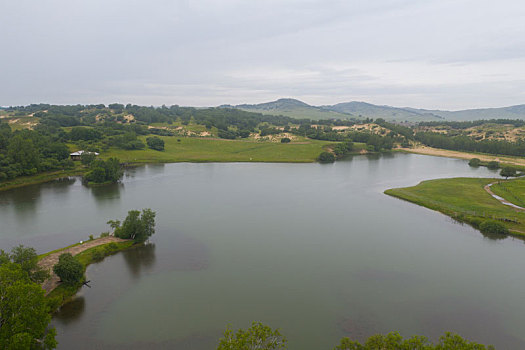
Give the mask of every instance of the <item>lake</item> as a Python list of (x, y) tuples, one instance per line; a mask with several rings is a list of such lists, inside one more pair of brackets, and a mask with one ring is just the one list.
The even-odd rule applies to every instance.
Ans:
[(64, 307), (52, 320), (58, 331), (59, 349), (213, 349), (227, 325), (246, 328), (255, 320), (282, 330), (288, 339), (290, 349), (332, 349), (344, 335), (361, 340), (374, 333), (396, 331), (405, 336), (420, 334), (435, 339), (446, 331), (454, 331), (467, 338), (503, 349), (525, 348), (525, 247), (519, 239), (491, 240), (467, 225), (460, 224), (441, 214), (383, 194), (384, 189), (414, 185), (425, 179), (462, 176), (494, 177), (498, 174), (485, 168), (469, 168), (467, 161), (410, 154), (392, 154), (380, 156), (357, 156), (334, 164), (186, 163), (144, 166), (128, 170), (121, 184), (105, 187), (87, 188), (74, 178), (0, 193), (0, 247), (6, 250), (19, 243), (34, 246), (40, 253), (65, 246), (109, 230), (108, 219), (124, 219), (128, 210), (150, 208), (157, 212), (157, 230), (150, 245), (117, 254), (89, 267), (86, 274), (92, 288), (84, 287), (73, 302)]

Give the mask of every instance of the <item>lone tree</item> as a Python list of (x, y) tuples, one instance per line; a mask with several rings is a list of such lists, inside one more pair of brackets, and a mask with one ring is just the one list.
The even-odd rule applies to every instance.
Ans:
[(505, 177), (507, 180), (508, 178), (509, 177), (513, 177), (517, 175), (517, 171), (516, 169), (512, 167), (506, 166), (507, 167), (503, 167), (500, 172), (500, 176)]
[(143, 209), (142, 214), (137, 210), (133, 210), (129, 211), (127, 216), (120, 226), (119, 220), (111, 220), (107, 222), (114, 230), (114, 236), (125, 239), (133, 239), (136, 243), (140, 243), (144, 242), (155, 233), (155, 219), (156, 213), (150, 209)]
[(62, 282), (66, 284), (75, 284), (82, 281), (84, 272), (83, 265), (74, 257), (69, 253), (64, 253), (59, 256), (59, 260), (57, 264), (53, 268), (53, 270), (57, 276), (59, 276)]

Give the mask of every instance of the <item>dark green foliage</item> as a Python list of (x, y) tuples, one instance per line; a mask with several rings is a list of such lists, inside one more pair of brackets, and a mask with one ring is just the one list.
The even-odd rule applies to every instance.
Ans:
[(508, 178), (508, 177), (512, 177), (517, 176), (517, 171), (514, 167), (506, 166), (502, 168), (500, 172), (500, 176)]
[[(0, 250), (0, 255), (3, 256), (4, 262), (6, 257), (14, 263), (19, 265), (23, 271), (25, 271), (32, 282), (38, 283), (42, 283), (45, 279), (49, 277), (49, 273), (43, 269), (38, 266), (38, 257), (34, 248), (30, 247), (24, 247), (23, 245), (19, 245), (11, 250), (11, 253), (8, 257), (7, 254)], [(0, 265), (2, 261), (0, 258)]]
[(477, 158), (474, 158), (470, 159), (470, 160), (468, 164), (470, 165), (468, 166), (476, 167), (480, 166), (481, 160)]
[(333, 150), (337, 158), (339, 158), (343, 157), (349, 153), (353, 150), (353, 142), (349, 141), (346, 141), (341, 143), (337, 144), (333, 147)]
[(487, 168), (490, 169), (494, 170), (499, 169), (500, 166), (498, 161), (491, 161), (487, 163)]
[(69, 159), (69, 151), (66, 145), (58, 139), (57, 135), (51, 136), (45, 132), (33, 130), (24, 130), (12, 132), (9, 125), (0, 121), (0, 181), (8, 180), (23, 175), (33, 175), (45, 171), (71, 168), (73, 166)]
[(92, 253), (92, 258), (94, 261), (98, 261), (102, 260), (105, 256), (105, 252), (101, 249), (95, 249)]
[(441, 336), (438, 342), (434, 344), (425, 337), (421, 336), (414, 336), (405, 340), (397, 331), (386, 335), (379, 334), (372, 336), (366, 340), (364, 344), (345, 338), (342, 339), (339, 345), (334, 348), (334, 350), (494, 350), (494, 346), (487, 346), (469, 341), (457, 335), (448, 332)]
[(54, 273), (60, 278), (63, 283), (71, 285), (76, 284), (82, 281), (83, 279), (84, 270), (82, 264), (74, 257), (69, 253), (64, 253), (59, 256), (59, 260), (57, 264), (53, 268)]
[(156, 136), (152, 136), (147, 138), (146, 141), (149, 148), (159, 151), (163, 151), (164, 149), (164, 141), (160, 138)]
[(81, 163), (84, 165), (89, 165), (95, 160), (96, 156), (94, 152), (83, 152), (81, 155)]
[(103, 160), (97, 159), (91, 162), (90, 171), (85, 175), (85, 179), (90, 183), (100, 184), (103, 183), (115, 183), (119, 181), (123, 174), (120, 164), (119, 160), (116, 158), (110, 158), (105, 161)]
[(281, 143), (289, 143), (291, 142), (290, 138), (285, 137), (281, 139)]
[(57, 343), (55, 339), (56, 333), (55, 328), (48, 328), (51, 317), (49, 313), (50, 310), (44, 294), (44, 290), (37, 284), (31, 281), (26, 271), (23, 270), (19, 264), (9, 262), (4, 264), (0, 265), (0, 349), (52, 349), (56, 348)]
[(501, 140), (477, 140), (471, 137), (464, 135), (448, 135), (432, 132), (421, 132), (416, 134), (416, 140), (428, 146), (445, 149), (472, 152), (518, 156), (522, 156), (525, 155), (525, 140), (520, 140), (516, 142), (512, 142)]
[(126, 134), (120, 135), (114, 137), (109, 140), (109, 144), (113, 146), (128, 150), (133, 150), (144, 149), (145, 147), (144, 143), (137, 138), (137, 134), (134, 132), (127, 132)]
[(88, 140), (97, 140), (101, 138), (103, 136), (101, 131), (92, 128), (82, 127), (73, 127), (69, 134), (69, 139), (73, 141), (83, 140), (87, 141)]
[(133, 210), (129, 211), (127, 216), (121, 226), (119, 221), (110, 220), (108, 223), (114, 230), (114, 236), (125, 239), (133, 239), (136, 243), (144, 242), (155, 233), (155, 217), (156, 213), (150, 209), (143, 209), (142, 214), (137, 210)]
[(324, 163), (330, 163), (335, 162), (335, 155), (329, 152), (322, 152), (319, 156), (318, 158), (319, 162)]
[(491, 220), (487, 220), (482, 222), (479, 226), (479, 230), (483, 233), (492, 234), (507, 235), (509, 234), (509, 230), (501, 223), (497, 221)]
[(247, 350), (251, 349), (270, 350), (286, 349), (286, 338), (282, 336), (278, 329), (273, 330), (269, 327), (264, 325), (261, 323), (253, 322), (251, 327), (246, 330), (240, 329), (235, 333), (229, 327), (224, 333), (223, 338), (219, 339), (219, 344), (216, 350)]

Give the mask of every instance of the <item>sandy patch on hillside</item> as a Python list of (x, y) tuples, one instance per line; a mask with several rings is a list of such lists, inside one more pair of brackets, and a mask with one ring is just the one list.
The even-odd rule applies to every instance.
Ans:
[(525, 158), (514, 158), (502, 156), (495, 156), (475, 154), (464, 152), (455, 151), (439, 149), (432, 148), (430, 147), (421, 146), (414, 148), (399, 148), (407, 152), (428, 155), (447, 157), (464, 159), (468, 159), (477, 158), (483, 161), (498, 161), (500, 162), (525, 166)]

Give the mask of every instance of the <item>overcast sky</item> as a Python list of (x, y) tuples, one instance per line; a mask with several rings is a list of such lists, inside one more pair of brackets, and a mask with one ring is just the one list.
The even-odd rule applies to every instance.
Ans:
[(314, 105), (331, 104), (355, 100), (397, 106), (450, 109), (505, 106), (525, 103), (525, 3), (521, 0), (359, 0), (201, 0), (0, 0), (0, 105), (20, 105), (32, 103), (82, 104), (119, 102), (146, 105), (184, 105), (203, 106), (264, 102), (283, 97), (293, 97)]

